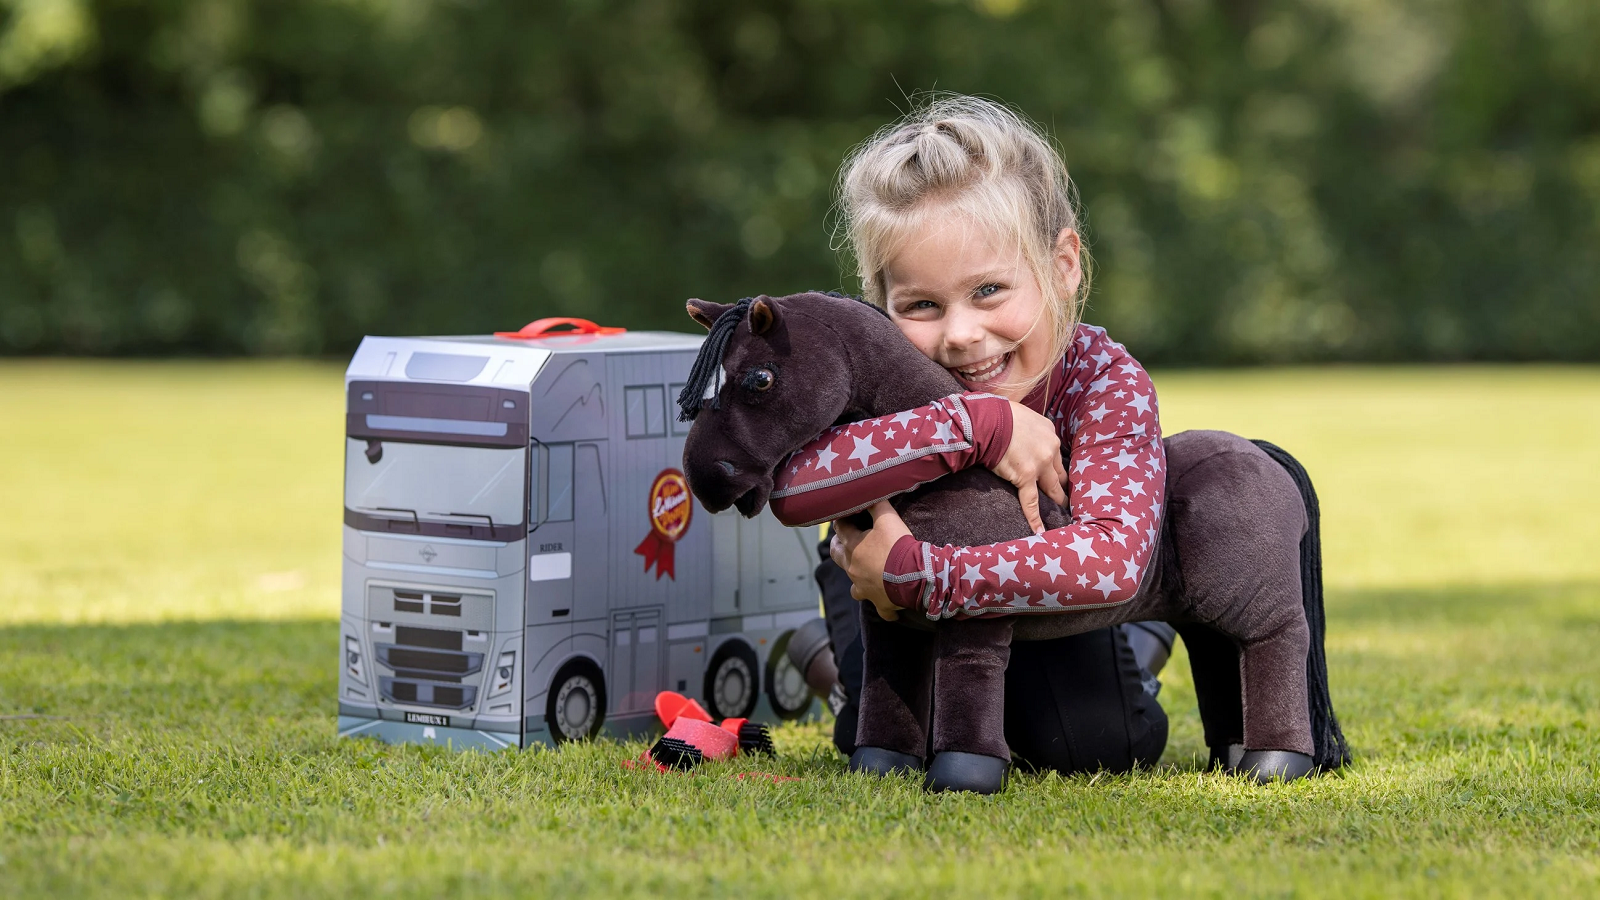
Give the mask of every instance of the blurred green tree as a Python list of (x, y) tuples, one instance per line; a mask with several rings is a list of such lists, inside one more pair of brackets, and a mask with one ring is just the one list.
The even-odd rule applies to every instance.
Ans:
[(998, 96), (1043, 123), (1059, 141), (1083, 196), (1099, 276), (1089, 315), (1151, 363), (1227, 363), (1297, 360), (1600, 359), (1600, 6), (1585, 0), (1082, 0), (1069, 4), (1000, 0), (895, 3), (884, 0), (551, 0), (536, 5), (427, 0), (0, 0), (0, 352), (341, 354), (367, 333), (483, 332), (546, 315), (578, 315), (635, 327), (686, 329), (681, 300), (852, 286), (831, 244), (831, 184), (843, 153), (907, 106), (907, 92), (934, 89)]

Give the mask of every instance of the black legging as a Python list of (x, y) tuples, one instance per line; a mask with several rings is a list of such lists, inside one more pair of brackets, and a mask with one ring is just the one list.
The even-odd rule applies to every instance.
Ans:
[[(1070, 774), (1103, 770), (1117, 773), (1156, 763), (1163, 752), (1168, 734), (1168, 718), (1156, 698), (1146, 691), (1135, 656), (1121, 628), (1107, 628), (1048, 641), (1015, 641), (1006, 674), (1005, 737), (1015, 758), (1027, 767)], [(822, 561), (816, 571), (845, 701), (837, 711), (834, 743), (846, 756), (854, 751), (863, 652), (858, 620), (860, 602), (851, 597), (849, 577), (829, 558), (826, 538), (819, 548)]]

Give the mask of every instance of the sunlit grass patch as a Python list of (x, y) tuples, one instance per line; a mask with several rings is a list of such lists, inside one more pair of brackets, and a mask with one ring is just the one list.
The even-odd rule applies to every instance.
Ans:
[[(1182, 647), (1162, 678), (1173, 734), (1160, 767), (1128, 775), (1016, 776), (1001, 797), (925, 796), (913, 779), (874, 781), (846, 774), (820, 723), (779, 729), (777, 758), (716, 764), (684, 776), (629, 769), (645, 745), (604, 743), (500, 754), (393, 746), (335, 737), (341, 416), (338, 368), (297, 364), (90, 364), (0, 363), (0, 695), (0, 894), (26, 896), (691, 895), (783, 896), (1310, 895), (1586, 895), (1600, 890), (1600, 653), (1600, 554), (1595, 554), (1600, 446), (1600, 377), (1591, 369), (1302, 370), (1285, 372), (1157, 373), (1167, 430), (1218, 426), (1277, 441), (1307, 462), (1324, 498), (1329, 590), (1328, 648), (1334, 697), (1359, 762), (1333, 777), (1262, 788), (1203, 771), (1205, 751)], [(741, 771), (786, 775), (798, 782), (735, 777)], [(1557, 444), (1536, 422), (1561, 421)]]

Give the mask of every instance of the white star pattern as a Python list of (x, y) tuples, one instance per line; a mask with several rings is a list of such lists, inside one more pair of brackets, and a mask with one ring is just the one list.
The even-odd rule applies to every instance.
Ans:
[(1080, 564), (1088, 558), (1100, 559), (1099, 555), (1093, 547), (1093, 540), (1087, 534), (1078, 534), (1067, 548), (1076, 553)]
[(818, 468), (822, 469), (831, 473), (833, 461), (839, 456), (833, 451), (831, 446), (824, 446), (819, 452), (816, 460)]
[(1120, 588), (1117, 582), (1111, 574), (1098, 575), (1099, 581), (1093, 586), (1093, 590), (1100, 591), (1103, 595), (1108, 600), (1111, 594), (1117, 592)]
[(869, 463), (872, 456), (880, 451), (872, 444), (871, 437), (854, 437), (855, 448), (849, 457), (852, 461), (860, 461), (863, 466)]
[(1016, 566), (1018, 561), (1000, 558), (996, 565), (987, 570), (998, 579), (997, 586), (1003, 585), (1009, 581), (1019, 580), (1016, 574)]

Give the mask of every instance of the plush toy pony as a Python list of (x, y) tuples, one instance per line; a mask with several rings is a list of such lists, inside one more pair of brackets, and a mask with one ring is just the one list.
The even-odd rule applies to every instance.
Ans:
[[(863, 603), (864, 674), (854, 769), (883, 772), (916, 768), (932, 752), (925, 785), (933, 790), (999, 791), (1010, 754), (1003, 736), (1003, 691), (1010, 641), (1060, 637), (1130, 621), (1165, 620), (1176, 625), (1190, 652), (1212, 763), (1259, 780), (1289, 779), (1342, 765), (1350, 758), (1329, 698), (1323, 649), (1320, 559), (1315, 495), (1303, 469), (1283, 451), (1219, 431), (1176, 434), (1166, 440), (1168, 504), (1161, 537), (1140, 591), (1122, 605), (1029, 615), (985, 616), (934, 623), (910, 614), (889, 623)], [(878, 308), (837, 294), (808, 293), (720, 304), (691, 299), (687, 312), (710, 331), (679, 400), (683, 418), (694, 420), (685, 447), (684, 469), (692, 493), (713, 513), (734, 506), (746, 517), (760, 513), (772, 491), (775, 473), (788, 457), (828, 427), (916, 408), (963, 390), (952, 374), (917, 351)], [(946, 476), (891, 500), (917, 540), (975, 547), (1031, 535), (1012, 485), (979, 466)], [(1041, 497), (1046, 527), (1067, 525), (1067, 513)]]

